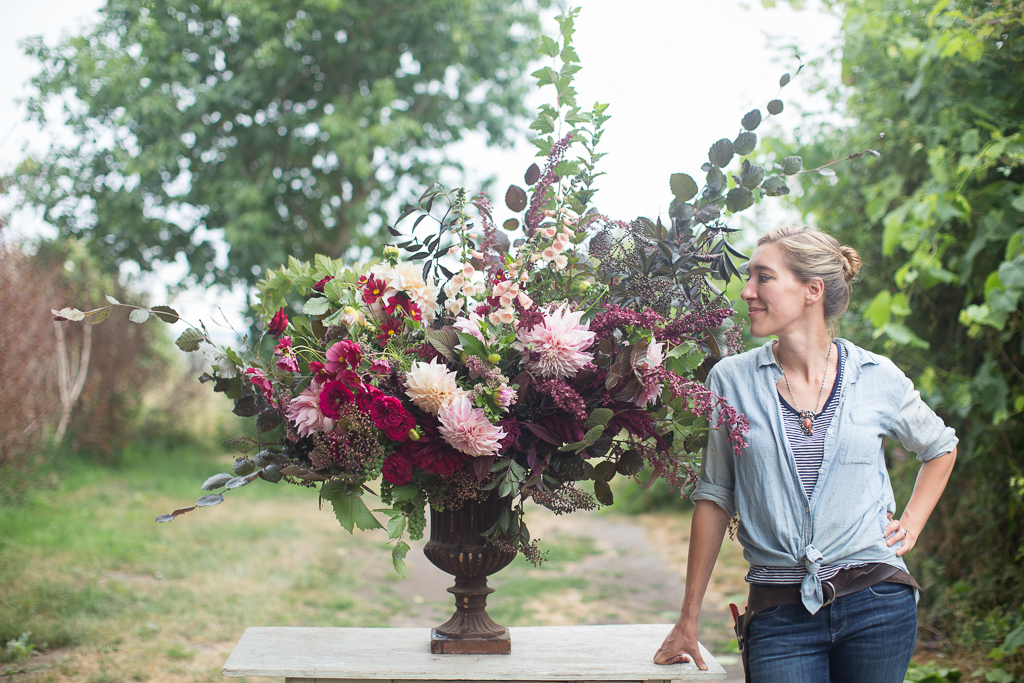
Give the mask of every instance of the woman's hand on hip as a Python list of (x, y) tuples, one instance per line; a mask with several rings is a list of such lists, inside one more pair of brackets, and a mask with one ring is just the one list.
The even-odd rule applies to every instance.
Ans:
[(896, 557), (899, 557), (907, 553), (916, 545), (918, 534), (912, 531), (907, 524), (906, 526), (898, 519), (893, 519), (892, 513), (887, 513), (890, 523), (886, 526), (884, 534), (887, 546), (892, 547), (896, 542), (901, 542), (901, 546), (895, 550)]
[(661, 665), (694, 662), (700, 670), (706, 671), (707, 667), (700, 654), (698, 643), (696, 624), (681, 625), (678, 621), (663, 642), (654, 657), (654, 662)]

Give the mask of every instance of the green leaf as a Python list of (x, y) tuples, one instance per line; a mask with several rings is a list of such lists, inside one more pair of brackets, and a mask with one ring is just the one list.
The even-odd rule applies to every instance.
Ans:
[(155, 306), (151, 309), (154, 315), (164, 322), (171, 324), (176, 323), (180, 318), (179, 314), (172, 308), (165, 305)]
[(755, 109), (747, 113), (741, 120), (741, 124), (745, 130), (752, 131), (756, 129), (762, 120), (761, 112), (757, 109)]
[(147, 309), (137, 308), (132, 310), (129, 316), (129, 321), (139, 324), (145, 323), (150, 318), (150, 313)]
[(754, 198), (751, 190), (743, 187), (735, 187), (728, 191), (726, 198), (726, 209), (734, 213), (745, 210), (754, 204)]
[(589, 444), (594, 443), (605, 432), (605, 425), (597, 425), (588, 430), (585, 435), (583, 441)]
[(234, 478), (233, 475), (226, 473), (221, 473), (219, 474), (213, 475), (206, 480), (201, 487), (201, 490), (208, 491), (223, 487), (227, 482)]
[(799, 172), (802, 167), (802, 158), (799, 156), (786, 156), (782, 162), (782, 170), (785, 175), (793, 175)]
[(330, 302), (327, 298), (321, 297), (315, 297), (306, 301), (303, 307), (302, 312), (307, 315), (316, 316), (325, 314), (330, 308)]
[(392, 497), (394, 505), (415, 499), (419, 492), (418, 488), (412, 484), (407, 484), (392, 489)]
[(410, 549), (409, 545), (405, 541), (397, 543), (393, 548), (392, 553), (393, 566), (396, 573), (402, 578), (406, 578), (408, 574), (405, 559)]
[(587, 424), (588, 428), (595, 425), (599, 425), (606, 426), (610, 420), (614, 417), (614, 411), (608, 408), (597, 408), (591, 412)]
[(120, 305), (119, 301), (113, 297), (109, 295), (105, 295), (106, 300), (111, 304), (114, 305)]
[(698, 186), (690, 175), (683, 173), (675, 173), (670, 176), (670, 187), (675, 198), (681, 202), (687, 202), (697, 194), (698, 190)]
[(761, 185), (761, 189), (769, 196), (779, 196), (789, 194), (789, 188), (783, 178), (779, 176), (771, 176), (764, 181)]
[(910, 328), (900, 323), (890, 322), (882, 326), (878, 332), (884, 333), (891, 339), (899, 344), (916, 348), (926, 349), (930, 348), (930, 344), (916, 335)]
[(774, 116), (780, 114), (784, 108), (783, 101), (776, 99), (771, 101), (767, 104), (766, 108), (770, 114)]
[(104, 321), (109, 315), (112, 309), (108, 307), (99, 311), (96, 315), (92, 316), (90, 321), (91, 325), (96, 325)]
[(196, 499), (196, 507), (206, 507), (216, 505), (221, 503), (224, 501), (224, 497), (219, 494), (207, 494)]
[(790, 74), (786, 73), (781, 77), (779, 82), (780, 88), (785, 86), (789, 83), (791, 79)]
[(733, 142), (734, 152), (740, 156), (745, 156), (749, 154), (755, 149), (757, 142), (757, 135), (752, 132), (746, 131), (739, 134)]
[(870, 321), (875, 329), (879, 329), (889, 322), (891, 315), (890, 308), (891, 296), (890, 292), (886, 290), (881, 290), (874, 298), (864, 314), (864, 318)]
[(182, 351), (189, 352), (197, 351), (203, 341), (207, 341), (206, 335), (198, 328), (190, 327), (183, 331), (175, 343)]
[(343, 528), (352, 533), (354, 527), (364, 530), (383, 528), (367, 507), (360, 496), (340, 494), (329, 499), (333, 506), (336, 517)]
[(643, 468), (645, 464), (643, 457), (636, 449), (629, 449), (621, 455), (615, 469), (622, 475), (631, 476), (640, 472)]
[(597, 499), (602, 505), (609, 506), (614, 503), (614, 497), (610, 486), (607, 482), (599, 480), (594, 480), (594, 492)]
[(531, 76), (537, 79), (538, 85), (540, 87), (547, 85), (554, 85), (558, 80), (558, 74), (550, 67), (546, 66), (532, 73)]
[(764, 167), (757, 165), (753, 165), (745, 161), (742, 168), (740, 176), (740, 185), (745, 188), (752, 189), (758, 186), (763, 180), (765, 175), (765, 171)]
[(471, 334), (460, 332), (456, 332), (464, 352), (470, 355), (476, 356), (484, 360), (487, 360), (487, 349), (481, 341)]
[(336, 304), (341, 303), (345, 289), (346, 289), (343, 281), (337, 278), (328, 282), (324, 287), (324, 294), (329, 302)]
[(406, 526), (406, 517), (403, 515), (398, 515), (390, 518), (386, 527), (389, 538), (393, 540), (401, 537), (405, 530)]
[(708, 156), (711, 163), (720, 168), (725, 167), (732, 159), (734, 155), (734, 148), (733, 143), (730, 139), (723, 138), (714, 143), (710, 149)]
[(602, 481), (606, 482), (613, 478), (616, 472), (616, 464), (608, 460), (605, 460), (596, 465), (595, 468), (594, 477), (595, 481)]

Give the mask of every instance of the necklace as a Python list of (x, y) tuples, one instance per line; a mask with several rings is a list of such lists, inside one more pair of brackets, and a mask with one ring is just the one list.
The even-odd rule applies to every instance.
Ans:
[(793, 406), (797, 413), (802, 419), (801, 426), (801, 430), (804, 435), (809, 436), (813, 435), (813, 421), (816, 416), (818, 405), (820, 402), (828, 372), (830, 357), (833, 344), (830, 340), (828, 352), (826, 358), (826, 365), (821, 386), (819, 390), (819, 394), (813, 410), (800, 410), (797, 405), (793, 391), (787, 377), (780, 358), (776, 356), (780, 368), (793, 401)]

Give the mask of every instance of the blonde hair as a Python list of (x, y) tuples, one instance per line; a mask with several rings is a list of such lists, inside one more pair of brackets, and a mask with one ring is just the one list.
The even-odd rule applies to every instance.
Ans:
[(850, 302), (852, 285), (861, 268), (861, 260), (857, 251), (851, 247), (843, 246), (833, 237), (808, 226), (795, 225), (778, 229), (763, 236), (758, 240), (758, 246), (766, 244), (777, 244), (782, 248), (784, 264), (804, 283), (818, 277), (824, 282), (824, 314), (830, 330), (847, 309)]

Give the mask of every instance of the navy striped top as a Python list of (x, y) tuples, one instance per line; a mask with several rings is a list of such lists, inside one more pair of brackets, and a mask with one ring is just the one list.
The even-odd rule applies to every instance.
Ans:
[[(845, 352), (841, 344), (833, 342), (838, 350), (836, 379), (832, 389), (821, 410), (813, 419), (813, 435), (805, 435), (802, 430), (802, 419), (795, 408), (788, 403), (781, 393), (777, 392), (782, 411), (783, 423), (787, 439), (793, 453), (799, 477), (806, 496), (809, 500), (822, 470), (824, 450), (824, 438), (836, 410), (838, 393), (841, 385), (845, 363)], [(746, 582), (761, 584), (800, 584), (807, 572), (803, 566), (785, 567), (751, 566), (746, 576)], [(828, 565), (820, 567), (818, 577), (824, 581), (832, 578), (843, 569), (864, 565)]]

